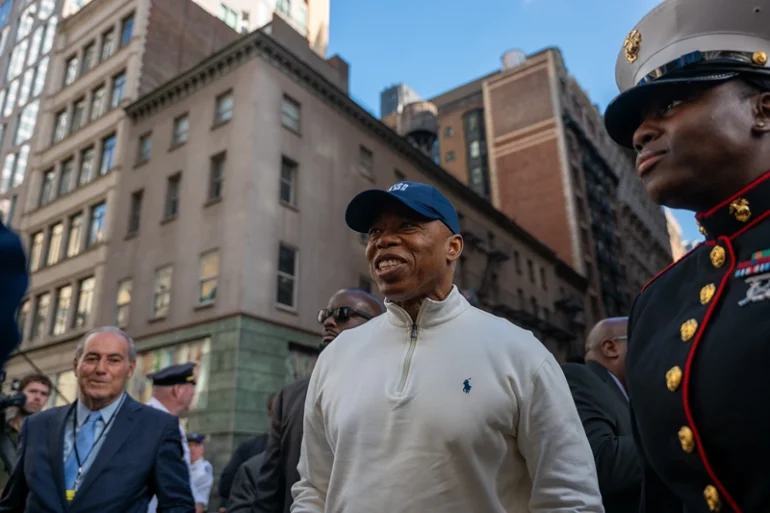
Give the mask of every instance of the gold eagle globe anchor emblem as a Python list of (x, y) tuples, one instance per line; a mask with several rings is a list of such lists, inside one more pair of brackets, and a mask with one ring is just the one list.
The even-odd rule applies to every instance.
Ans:
[(729, 207), (729, 213), (735, 217), (738, 221), (743, 223), (747, 222), (750, 218), (752, 214), (750, 209), (748, 200), (744, 198), (739, 198), (731, 203)]
[(625, 52), (625, 56), (628, 62), (632, 63), (637, 60), (642, 40), (641, 34), (638, 30), (634, 29), (628, 35), (625, 39), (623, 45)]

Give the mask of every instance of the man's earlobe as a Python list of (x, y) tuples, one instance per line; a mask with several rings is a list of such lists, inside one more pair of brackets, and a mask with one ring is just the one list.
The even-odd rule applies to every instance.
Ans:
[(756, 101), (754, 112), (755, 121), (752, 129), (755, 133), (760, 134), (770, 132), (770, 92), (764, 92), (759, 94)]

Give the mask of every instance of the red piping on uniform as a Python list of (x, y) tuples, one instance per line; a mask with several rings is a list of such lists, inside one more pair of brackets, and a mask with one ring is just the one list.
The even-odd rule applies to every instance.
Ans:
[(770, 217), (770, 209), (757, 217), (751, 222), (742, 228), (734, 234), (730, 236), (730, 241), (752, 228), (757, 224), (766, 218)]
[(742, 513), (740, 509), (727, 491), (725, 487), (717, 477), (706, 456), (701, 443), (701, 438), (694, 421), (689, 400), (689, 381), (696, 350), (706, 330), (709, 321), (717, 305), (722, 293), (734, 270), (736, 264), (734, 251), (728, 238), (722, 235), (719, 239), (724, 241), (731, 260), (729, 268), (722, 279), (714, 297), (707, 310), (702, 321), (702, 325), (693, 342), (686, 362), (683, 381), (683, 399), (685, 415), (694, 437), (700, 458), (710, 478), (720, 493), (722, 497), (736, 513)]
[(701, 219), (710, 216), (720, 209), (732, 202), (733, 200), (755, 187), (762, 182), (770, 178), (770, 171), (750, 182), (750, 183), (727, 199), (721, 202), (706, 212), (695, 215), (696, 219)]
[(661, 276), (688, 256), (696, 249), (701, 245), (699, 244), (684, 254), (679, 260), (672, 262), (668, 265), (662, 270), (654, 276), (642, 287), (641, 292), (644, 292), (648, 286), (652, 284), (655, 280)]

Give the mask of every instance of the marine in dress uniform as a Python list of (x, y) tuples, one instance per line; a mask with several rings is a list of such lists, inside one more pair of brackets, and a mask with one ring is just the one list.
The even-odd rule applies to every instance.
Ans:
[[(195, 374), (195, 363), (188, 362), (183, 364), (172, 365), (146, 376), (152, 382), (153, 386), (168, 386), (188, 384), (196, 385)], [(186, 434), (180, 422), (179, 427), (182, 440), (184, 459), (187, 464), (190, 475), (191, 488), (196, 504), (200, 502), (200, 497), (196, 495), (196, 491), (193, 482), (190, 452)], [(157, 409), (170, 413), (168, 408), (156, 398), (152, 397), (147, 404)], [(157, 506), (157, 497), (154, 497), (148, 508), (148, 513), (155, 513)], [(209, 498), (206, 497), (206, 504)]]
[(630, 314), (626, 373), (632, 408), (634, 433), (644, 468), (642, 513), (770, 512), (770, 373), (766, 372), (770, 357), (770, 153), (770, 0), (667, 0), (645, 16), (624, 41), (616, 64), (616, 78), (621, 94), (608, 107), (604, 118), (610, 135), (619, 144), (637, 149), (637, 170), (650, 195), (661, 204), (694, 210), (706, 241), (658, 275), (638, 294)]
[[(205, 443), (205, 435), (198, 433), (191, 433), (187, 435), (187, 442), (190, 447), (191, 453), (196, 459), (191, 462), (191, 478), (193, 490), (193, 494), (196, 499), (196, 504), (205, 512), (207, 506), (214, 480), (212, 464), (203, 458), (203, 447)], [(196, 446), (200, 446), (199, 452), (196, 458)]]

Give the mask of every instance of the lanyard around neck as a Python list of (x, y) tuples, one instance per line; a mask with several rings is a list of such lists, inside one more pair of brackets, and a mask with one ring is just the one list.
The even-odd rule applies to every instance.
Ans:
[[(87, 461), (91, 453), (104, 435), (119, 411), (125, 399), (125, 393), (124, 393), (117, 407), (112, 414), (97, 438), (93, 443), (87, 454), (85, 455), (85, 459), (81, 461), (77, 445), (78, 424), (77, 421), (77, 405), (75, 408), (73, 419), (73, 434), (74, 440), (73, 447), (76, 460), (78, 467), (78, 476), (81, 476), (82, 470), (83, 462)], [(86, 420), (87, 423), (88, 416)]]

